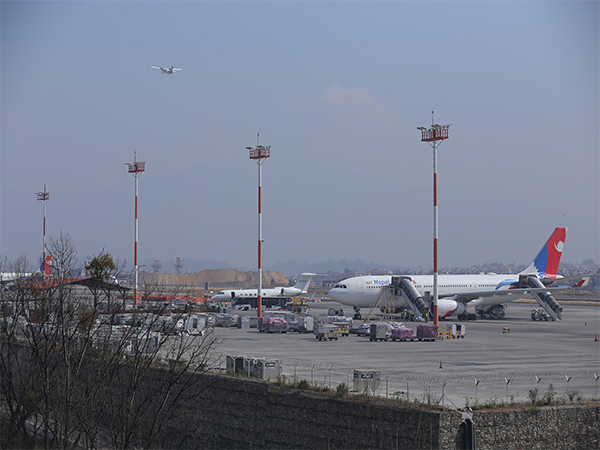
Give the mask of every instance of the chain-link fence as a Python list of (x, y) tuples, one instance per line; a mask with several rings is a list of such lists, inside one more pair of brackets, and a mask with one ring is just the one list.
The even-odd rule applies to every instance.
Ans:
[[(436, 373), (422, 373), (407, 371), (389, 370), (373, 367), (357, 367), (319, 361), (291, 358), (275, 358), (264, 355), (235, 354), (231, 353), (215, 355), (220, 364), (218, 369), (225, 371), (227, 367), (227, 356), (252, 361), (278, 361), (281, 368), (279, 377), (273, 376), (273, 372), (263, 378), (269, 378), (273, 381), (307, 385), (318, 388), (347, 390), (351, 393), (371, 395), (456, 408), (494, 406), (514, 403), (545, 404), (579, 402), (587, 400), (599, 400), (599, 384), (600, 372), (578, 370), (566, 373), (549, 371), (539, 372), (495, 372), (443, 373), (443, 367)], [(244, 371), (240, 375), (247, 375)]]

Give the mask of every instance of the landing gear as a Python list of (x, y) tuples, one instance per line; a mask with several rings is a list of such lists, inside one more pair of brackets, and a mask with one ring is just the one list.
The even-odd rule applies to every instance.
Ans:
[(359, 308), (355, 306), (353, 309), (354, 309), (355, 313), (353, 317), (354, 320), (362, 320), (362, 315), (360, 313), (360, 308)]

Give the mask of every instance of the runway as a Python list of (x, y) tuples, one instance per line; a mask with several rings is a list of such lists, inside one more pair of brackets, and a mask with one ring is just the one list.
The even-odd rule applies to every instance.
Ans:
[[(353, 388), (353, 369), (372, 369), (380, 372), (380, 382), (376, 395), (404, 398), (455, 406), (493, 404), (529, 401), (529, 391), (537, 387), (540, 396), (552, 391), (550, 385), (554, 387), (554, 396), (568, 402), (579, 397), (587, 401), (598, 397), (598, 380), (594, 377), (600, 374), (600, 344), (594, 337), (600, 334), (600, 308), (596, 306), (563, 305), (563, 320), (558, 322), (531, 321), (531, 311), (538, 304), (512, 303), (507, 306), (506, 317), (501, 320), (482, 320), (462, 322), (467, 326), (465, 339), (441, 340), (433, 342), (372, 342), (367, 338), (353, 335), (334, 341), (320, 342), (313, 335), (290, 332), (283, 334), (260, 333), (255, 329), (215, 328), (215, 332), (224, 339), (218, 350), (223, 354), (222, 367), (225, 367), (225, 355), (247, 355), (281, 360), (285, 376), (308, 380), (313, 384), (334, 388), (342, 382)], [(313, 303), (311, 315), (326, 315), (329, 307), (345, 309), (346, 315), (351, 315), (352, 310), (334, 302)], [(456, 321), (440, 321), (440, 330), (445, 330), (447, 325)], [(415, 330), (417, 323), (405, 322), (406, 326)], [(503, 332), (503, 328), (510, 328), (510, 333)]]

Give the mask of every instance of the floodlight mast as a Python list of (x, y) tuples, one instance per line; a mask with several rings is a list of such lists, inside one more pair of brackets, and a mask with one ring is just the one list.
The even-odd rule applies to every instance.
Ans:
[(43, 202), (43, 246), (42, 265), (43, 269), (42, 272), (42, 276), (45, 277), (46, 272), (45, 268), (46, 252), (46, 203), (49, 199), (49, 192), (46, 191), (46, 184), (44, 184), (44, 191), (36, 192), (37, 200)]
[(258, 166), (258, 279), (257, 302), (257, 317), (262, 317), (262, 244), (263, 240), (262, 233), (262, 174), (261, 167), (265, 160), (270, 157), (270, 151), (271, 145), (265, 146), (259, 145), (259, 135), (257, 132), (257, 147), (246, 147), (249, 152), (249, 157), (257, 162)]
[(138, 178), (141, 173), (145, 171), (145, 161), (139, 163), (136, 159), (136, 153), (134, 150), (134, 162), (126, 163), (128, 166), (128, 172), (134, 175), (135, 181), (135, 216), (134, 239), (134, 307), (137, 307), (138, 293), (138, 273), (139, 269), (138, 262)]
[(439, 125), (434, 123), (433, 116), (434, 112), (432, 109), (432, 124), (430, 128), (420, 127), (416, 127), (422, 132), (422, 142), (427, 142), (433, 149), (433, 239), (433, 283), (434, 287), (433, 298), (433, 313), (434, 325), (438, 326), (438, 235), (438, 224), (437, 173), (437, 153), (438, 141), (442, 141), (448, 138), (448, 129), (453, 124)]

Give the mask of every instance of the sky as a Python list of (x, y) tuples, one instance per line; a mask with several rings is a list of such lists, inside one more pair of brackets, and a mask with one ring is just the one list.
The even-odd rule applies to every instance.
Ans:
[[(134, 249), (134, 177), (127, 172), (126, 162), (146, 160), (146, 171), (139, 176), (139, 260), (160, 260), (168, 267), (177, 257), (211, 260), (245, 271), (257, 267), (257, 200), (258, 166), (245, 149), (258, 143), (271, 146), (271, 157), (262, 164), (263, 267), (275, 271), (280, 261), (365, 260), (392, 267), (432, 267), (433, 211), (432, 150), (416, 128), (433, 123), (450, 124), (449, 138), (438, 147), (439, 267), (460, 267), (486, 262), (529, 264), (556, 226), (569, 227), (562, 261), (600, 260), (599, 63), (599, 3), (595, 1), (423, 1), (303, 1), (57, 2), (1, 1), (0, 255), (13, 260), (23, 253), (36, 262), (42, 253), (43, 207), (34, 194), (48, 187), (46, 239), (69, 233), (81, 260), (104, 251), (132, 263)], [(164, 75), (150, 65), (182, 68), (174, 75)]]

